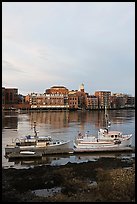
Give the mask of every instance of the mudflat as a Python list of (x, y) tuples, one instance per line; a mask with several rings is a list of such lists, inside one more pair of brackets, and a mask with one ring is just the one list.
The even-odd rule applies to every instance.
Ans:
[(128, 159), (110, 158), (100, 158), (96, 161), (91, 161), (75, 164), (77, 163), (70, 163), (70, 162), (65, 165), (57, 166), (44, 165), (31, 168), (27, 169), (18, 169), (12, 168), (6, 169), (2, 168), (2, 201), (5, 202), (135, 202), (135, 158)]

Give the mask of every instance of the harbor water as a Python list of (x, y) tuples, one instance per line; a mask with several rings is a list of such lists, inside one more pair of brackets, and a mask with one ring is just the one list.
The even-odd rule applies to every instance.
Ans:
[[(63, 165), (69, 162), (77, 163), (82, 162), (89, 161), (93, 161), (101, 157), (120, 157), (126, 159), (134, 157), (134, 153), (110, 153), (96, 154), (72, 155), (74, 154), (66, 155), (57, 155), (45, 156), (39, 159), (28, 159), (18, 160), (20, 159), (13, 160), (9, 160), (5, 158), (5, 145), (11, 143), (15, 138), (19, 138), (28, 134), (33, 134), (33, 125), (35, 120), (36, 122), (37, 130), (39, 135), (50, 135), (52, 138), (62, 140), (71, 140), (70, 147), (71, 149), (73, 146), (73, 142), (79, 131), (83, 133), (87, 131), (95, 136), (97, 136), (98, 129), (105, 126), (104, 111), (100, 111), (96, 110), (97, 111), (27, 111), (16, 112), (14, 111), (6, 111), (2, 113), (2, 166), (5, 168), (13, 167), (16, 168), (27, 168), (31, 166), (42, 165), (42, 164), (49, 165)], [(123, 132), (123, 134), (133, 134), (132, 143), (132, 147), (135, 147), (135, 110), (130, 109), (126, 110), (108, 110), (109, 119), (111, 122), (110, 130), (117, 130)]]

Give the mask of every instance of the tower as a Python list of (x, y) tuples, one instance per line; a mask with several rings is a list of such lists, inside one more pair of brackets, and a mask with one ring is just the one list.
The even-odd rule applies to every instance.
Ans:
[(80, 86), (80, 89), (78, 89), (82, 92), (84, 92), (84, 85), (83, 82)]

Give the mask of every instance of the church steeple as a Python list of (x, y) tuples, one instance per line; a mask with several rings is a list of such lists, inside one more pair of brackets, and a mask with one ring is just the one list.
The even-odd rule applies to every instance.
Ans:
[(84, 85), (83, 82), (80, 86), (80, 89), (78, 89), (82, 92), (84, 92)]

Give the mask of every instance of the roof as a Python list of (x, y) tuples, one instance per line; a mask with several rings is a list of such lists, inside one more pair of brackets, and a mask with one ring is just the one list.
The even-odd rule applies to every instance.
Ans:
[(52, 86), (51, 88), (63, 88), (68, 89), (66, 87), (58, 85), (54, 85), (56, 86)]
[(116, 135), (122, 132), (118, 131), (110, 131), (107, 133), (113, 135), (111, 134)]

